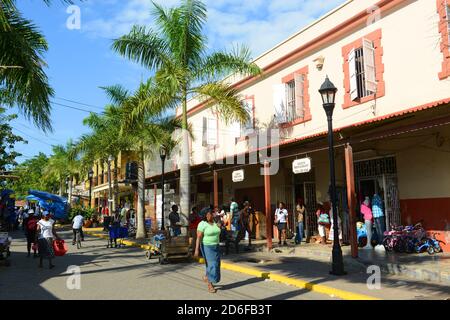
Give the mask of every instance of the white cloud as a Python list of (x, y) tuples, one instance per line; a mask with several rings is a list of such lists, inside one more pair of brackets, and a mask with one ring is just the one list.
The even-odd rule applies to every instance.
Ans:
[[(272, 47), (294, 33), (326, 12), (341, 4), (345, 0), (330, 0), (326, 1), (308, 0), (254, 0), (250, 1), (240, 0), (206, 0), (208, 11), (208, 17), (207, 30), (210, 48), (221, 48), (228, 47), (233, 43), (243, 43), (248, 45), (255, 56)], [(130, 0), (125, 3), (114, 0), (108, 0), (115, 10), (114, 14), (109, 16), (97, 16), (83, 24), (83, 30), (91, 36), (98, 37), (103, 37), (111, 39), (127, 33), (134, 24), (153, 26), (153, 22), (150, 14), (152, 5), (150, 0)], [(166, 0), (158, 2), (167, 7), (177, 5), (180, 0)]]

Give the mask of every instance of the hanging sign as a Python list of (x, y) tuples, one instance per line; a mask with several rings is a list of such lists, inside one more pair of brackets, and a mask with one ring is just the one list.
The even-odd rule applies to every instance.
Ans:
[(244, 170), (242, 169), (243, 170), (238, 170), (233, 172), (232, 175), (232, 181), (235, 182), (242, 182), (244, 179)]
[(293, 160), (292, 167), (293, 173), (296, 174), (307, 173), (311, 171), (312, 167), (311, 162), (311, 158), (307, 157), (309, 158), (298, 159), (294, 161)]

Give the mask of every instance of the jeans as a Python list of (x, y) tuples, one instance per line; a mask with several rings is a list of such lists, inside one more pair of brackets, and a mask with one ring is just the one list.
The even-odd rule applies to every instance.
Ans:
[(209, 282), (213, 284), (217, 284), (221, 279), (221, 269), (220, 271), (221, 264), (220, 253), (220, 249), (219, 245), (207, 245), (201, 244), (201, 248), (202, 254), (205, 259), (206, 275)]
[(297, 241), (300, 245), (303, 239), (304, 233), (304, 231), (303, 222), (298, 222), (298, 232), (296, 238), (296, 243)]
[(367, 242), (366, 247), (371, 247), (372, 231), (372, 221), (370, 220), (365, 220), (365, 223), (367, 235)]
[(382, 217), (375, 218), (375, 226), (378, 238), (378, 243), (380, 244), (383, 242), (384, 238), (384, 232), (386, 231), (386, 227), (385, 218), (384, 216), (380, 216)]

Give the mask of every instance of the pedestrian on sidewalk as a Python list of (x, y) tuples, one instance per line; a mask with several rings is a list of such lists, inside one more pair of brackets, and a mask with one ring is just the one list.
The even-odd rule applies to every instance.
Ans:
[(191, 248), (192, 252), (194, 252), (196, 248), (197, 238), (197, 229), (199, 224), (202, 220), (198, 213), (198, 211), (197, 207), (193, 207), (191, 211), (191, 213), (188, 218), (189, 220), (189, 234), (191, 241)]
[(81, 241), (84, 241), (84, 236), (82, 228), (83, 228), (84, 222), (84, 218), (80, 211), (78, 214), (78, 215), (75, 216), (72, 221), (73, 239), (72, 244), (75, 245), (76, 243), (76, 236), (77, 232), (79, 232)]
[(169, 218), (171, 231), (171, 235), (172, 237), (176, 237), (181, 235), (181, 226), (180, 217), (178, 211), (178, 206), (176, 205), (172, 205), (170, 215), (169, 213)]
[(281, 245), (283, 240), (283, 246), (287, 246), (286, 234), (288, 217), (288, 212), (285, 208), (285, 206), (283, 202), (279, 202), (279, 206), (276, 210), (275, 215), (275, 220), (274, 224), (277, 225), (278, 231), (278, 237), (279, 241), (278, 244)]
[(330, 222), (329, 213), (325, 210), (324, 205), (322, 202), (318, 202), (316, 214), (318, 221), (318, 228), (319, 234), (321, 238), (321, 244), (325, 245), (327, 244), (326, 235), (326, 229), (330, 224)]
[(204, 282), (208, 283), (208, 291), (211, 293), (216, 293), (217, 291), (214, 287), (214, 285), (220, 282), (221, 277), (220, 266), (221, 262), (220, 255), (220, 247), (219, 245), (220, 241), (221, 225), (215, 222), (212, 210), (211, 210), (206, 213), (205, 220), (199, 223), (197, 230), (197, 242), (194, 256), (199, 257), (200, 249), (204, 258), (205, 258), (206, 274), (203, 278)]
[(42, 213), (42, 218), (37, 224), (38, 243), (38, 247), (40, 259), (39, 268), (43, 268), (43, 260), (44, 258), (49, 260), (49, 268), (51, 269), (56, 266), (52, 264), (52, 260), (55, 256), (53, 248), (53, 242), (54, 238), (60, 239), (55, 230), (54, 229), (54, 220), (50, 218), (50, 214), (47, 210)]
[(373, 222), (372, 224), (373, 216), (370, 204), (370, 197), (366, 196), (364, 201), (361, 205), (360, 210), (365, 222), (366, 227), (367, 239), (367, 243), (365, 247), (362, 248), (364, 249), (371, 249), (373, 248), (371, 244), (372, 234)]
[(27, 240), (27, 257), (30, 257), (31, 253), (31, 249), (33, 248), (33, 253), (34, 253), (33, 257), (36, 258), (37, 256), (36, 247), (37, 243), (36, 239), (36, 235), (38, 219), (34, 214), (34, 210), (30, 209), (28, 212), (27, 217), (23, 222), (25, 231), (25, 233)]
[(231, 216), (231, 229), (234, 241), (238, 244), (240, 240), (239, 238), (242, 227), (241, 218), (238, 204), (233, 197), (231, 200), (230, 206)]
[(251, 245), (252, 231), (250, 225), (250, 219), (254, 216), (254, 212), (251, 205), (249, 201), (245, 201), (243, 205), (244, 205), (244, 208), (242, 209), (240, 213), (241, 219), (242, 232), (242, 236), (245, 237), (245, 233), (247, 232), (248, 236), (248, 244), (247, 249), (249, 250), (251, 249)]
[(304, 223), (306, 212), (306, 208), (304, 204), (303, 198), (299, 198), (297, 201), (296, 210), (296, 215), (298, 228), (298, 232), (296, 238), (296, 244), (300, 245), (303, 239), (304, 233)]

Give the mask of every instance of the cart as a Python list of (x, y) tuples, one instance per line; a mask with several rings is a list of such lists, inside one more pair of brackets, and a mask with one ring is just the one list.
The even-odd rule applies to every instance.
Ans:
[(129, 237), (128, 233), (128, 229), (127, 227), (117, 226), (110, 226), (108, 229), (109, 236), (107, 246), (107, 248), (112, 248), (114, 239), (118, 240), (118, 246), (120, 249), (123, 245), (123, 239), (125, 239)]
[[(146, 257), (150, 259), (157, 256), (160, 264), (165, 264), (171, 261), (176, 260), (183, 259), (187, 260), (191, 258), (191, 253), (189, 241), (189, 236), (187, 232), (182, 236), (172, 237), (169, 232), (163, 231), (151, 237), (150, 243), (150, 249), (146, 253)], [(182, 226), (182, 228), (188, 228), (188, 226)]]
[(9, 266), (9, 261), (7, 260), (9, 257), (11, 253), (10, 252), (10, 247), (12, 239), (9, 235), (8, 232), (0, 232), (0, 261), (3, 262), (5, 266)]

